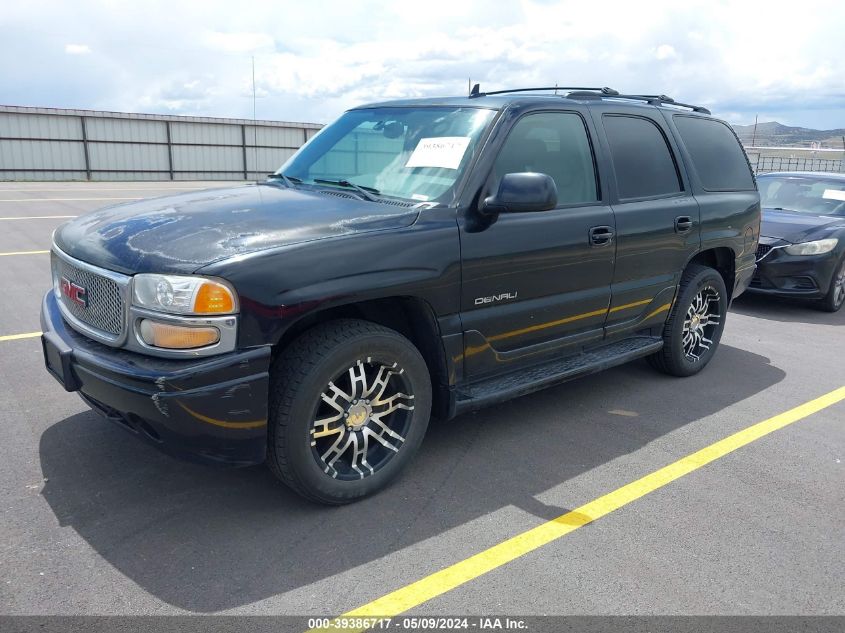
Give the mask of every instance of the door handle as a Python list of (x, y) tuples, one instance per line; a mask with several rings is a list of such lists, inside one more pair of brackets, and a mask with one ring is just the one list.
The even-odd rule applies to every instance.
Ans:
[(592, 246), (606, 246), (611, 244), (614, 234), (613, 228), (609, 226), (596, 226), (589, 229), (589, 238)]
[(676, 233), (685, 233), (690, 231), (693, 226), (693, 222), (691, 216), (680, 216), (675, 219), (674, 225)]

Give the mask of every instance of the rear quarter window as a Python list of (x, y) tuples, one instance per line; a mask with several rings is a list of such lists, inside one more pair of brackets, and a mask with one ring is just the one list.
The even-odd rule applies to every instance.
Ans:
[(735, 135), (726, 124), (716, 120), (682, 115), (674, 115), (674, 123), (693, 163), (692, 167), (698, 176), (704, 189), (708, 191), (725, 191), (754, 190), (755, 184), (746, 157)]

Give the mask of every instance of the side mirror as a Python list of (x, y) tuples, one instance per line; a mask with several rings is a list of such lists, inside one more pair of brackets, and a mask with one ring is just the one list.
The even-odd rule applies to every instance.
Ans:
[(530, 172), (504, 174), (501, 179), (496, 193), (486, 198), (480, 208), (481, 212), (490, 215), (502, 212), (532, 212), (552, 210), (557, 204), (557, 192), (554, 180), (546, 174)]

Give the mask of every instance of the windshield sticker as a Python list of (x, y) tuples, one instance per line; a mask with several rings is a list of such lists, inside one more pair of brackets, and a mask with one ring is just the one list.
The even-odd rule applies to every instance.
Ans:
[(416, 167), (435, 167), (451, 169), (457, 169), (468, 147), (470, 141), (470, 137), (434, 137), (430, 138), (424, 138), (420, 140), (405, 166), (409, 168)]
[(845, 201), (845, 190), (826, 189), (824, 192), (822, 197), (825, 199), (831, 199), (836, 200)]
[(411, 195), (412, 199), (420, 201), (427, 201), (429, 200), (429, 196), (421, 194), (417, 194), (415, 193)]

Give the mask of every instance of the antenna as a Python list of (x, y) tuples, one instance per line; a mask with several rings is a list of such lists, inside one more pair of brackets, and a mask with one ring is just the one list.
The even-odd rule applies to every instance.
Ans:
[(257, 119), (256, 114), (256, 94), (255, 71), (255, 58), (253, 54), (251, 58), (252, 64), (252, 85), (253, 107), (253, 145), (254, 163), (253, 168), (258, 172), (257, 139), (257, 127), (256, 123)]
[(480, 95), (480, 85), (481, 84), (477, 83), (472, 86), (472, 87), (469, 94), (470, 98), (476, 97)]
[(751, 147), (755, 147), (756, 139), (757, 128), (758, 118), (758, 114), (755, 114), (755, 122), (754, 124), (752, 138)]

